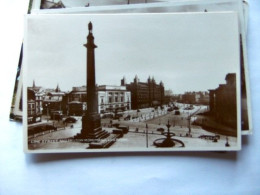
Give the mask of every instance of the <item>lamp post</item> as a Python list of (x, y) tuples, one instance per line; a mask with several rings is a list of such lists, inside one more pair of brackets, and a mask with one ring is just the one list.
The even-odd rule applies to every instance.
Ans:
[(189, 135), (191, 135), (191, 116), (189, 114), (188, 119), (188, 123)]
[(166, 124), (167, 130), (167, 138), (171, 138), (170, 133), (170, 128), (171, 126), (168, 119), (168, 124)]
[(172, 125), (174, 128), (175, 126), (175, 118), (173, 116)]
[(46, 104), (47, 112), (47, 123), (49, 120), (49, 107), (50, 103), (46, 103), (45, 106)]

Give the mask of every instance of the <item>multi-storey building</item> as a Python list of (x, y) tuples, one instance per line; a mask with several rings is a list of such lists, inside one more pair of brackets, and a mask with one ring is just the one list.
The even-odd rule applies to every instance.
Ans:
[(234, 73), (229, 73), (228, 75), (227, 73), (225, 80), (226, 80), (226, 84), (220, 84), (219, 87), (213, 90), (209, 90), (210, 94), (210, 111), (217, 121), (223, 124), (225, 124), (231, 127), (236, 128), (237, 126), (237, 115), (236, 86), (236, 74)]
[(47, 115), (51, 116), (51, 114), (55, 112), (59, 112), (61, 114), (67, 114), (67, 97), (66, 93), (61, 91), (58, 85), (57, 86), (55, 90), (47, 90), (45, 96), (43, 96), (42, 109), (43, 107), (43, 113)]
[(150, 76), (147, 81), (148, 82), (140, 82), (137, 76), (136, 75), (133, 82), (129, 84), (127, 84), (125, 79), (124, 77), (121, 81), (121, 86), (126, 86), (126, 89), (131, 92), (131, 103), (132, 109), (136, 109), (150, 107), (162, 105), (164, 102), (164, 86), (162, 82), (159, 83), (161, 84), (157, 84), (154, 79), (153, 77), (151, 80)]
[(73, 87), (71, 92), (68, 93), (68, 115), (74, 115), (81, 116), (86, 108), (87, 96), (86, 90), (86, 86), (81, 86), (83, 87)]
[(42, 87), (40, 87), (36, 86), (34, 80), (33, 82), (33, 86), (27, 88), (27, 109), (28, 121), (31, 122), (36, 122), (36, 118), (41, 118), (42, 114), (42, 112), (43, 98), (45, 94), (43, 91)]
[[(101, 113), (114, 112), (119, 111), (123, 111), (131, 109), (131, 92), (127, 91), (125, 86), (120, 86), (100, 85), (102, 86), (98, 86), (97, 90), (98, 104), (98, 112)], [(81, 86), (83, 87), (73, 87), (71, 92), (68, 95), (68, 111), (69, 115), (82, 115), (84, 110), (87, 108), (87, 99), (86, 86)]]
[(131, 95), (130, 91), (127, 91), (126, 86), (114, 86), (106, 85), (102, 85), (98, 87), (98, 109), (99, 113), (113, 112), (129, 110), (131, 109)]

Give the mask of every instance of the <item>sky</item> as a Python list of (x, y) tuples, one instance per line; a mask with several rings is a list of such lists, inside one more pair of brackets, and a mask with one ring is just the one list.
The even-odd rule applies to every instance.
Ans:
[(226, 74), (239, 71), (239, 49), (237, 15), (233, 13), (220, 14), (216, 13), (202, 13), (200, 14), (165, 14), (105, 15), (28, 15), (25, 36), (25, 73), (24, 80), (28, 87), (32, 85), (34, 79), (37, 86), (41, 86), (45, 88), (55, 88), (58, 83), (62, 91), (69, 91), (74, 86), (86, 85), (86, 50), (84, 46), (88, 32), (87, 26), (90, 20), (93, 24), (93, 33), (97, 47), (95, 51), (96, 69), (96, 81), (98, 85), (120, 85), (120, 80), (125, 76), (127, 83), (133, 82), (134, 78), (137, 74), (141, 82), (146, 82), (149, 76), (153, 77), (158, 84), (162, 80), (166, 89), (171, 89), (175, 94), (187, 91), (204, 91), (217, 88), (219, 84), (224, 83)]

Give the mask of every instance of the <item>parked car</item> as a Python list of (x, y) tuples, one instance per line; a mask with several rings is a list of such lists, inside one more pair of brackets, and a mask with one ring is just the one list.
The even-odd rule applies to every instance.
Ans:
[(105, 115), (104, 113), (102, 117), (103, 119), (108, 118), (113, 118), (114, 116), (114, 114), (110, 113), (105, 113)]
[(112, 124), (112, 126), (118, 128), (120, 124), (118, 123), (114, 123), (116, 124)]
[(160, 133), (164, 132), (164, 128), (157, 128), (157, 131), (162, 132)]
[(168, 108), (167, 111), (169, 112), (173, 111), (173, 108)]
[(129, 115), (125, 117), (124, 120), (130, 120), (131, 118), (131, 116)]
[(119, 134), (121, 138), (122, 136), (123, 138), (123, 134), (124, 134), (122, 129), (114, 129), (113, 132), (113, 134)]
[(77, 120), (73, 117), (67, 117), (64, 121), (64, 122), (69, 123), (75, 123)]
[(119, 119), (124, 116), (123, 115), (123, 114), (116, 114), (114, 118), (115, 119)]
[(119, 125), (117, 128), (123, 131), (124, 134), (128, 132), (128, 127), (126, 126)]
[(180, 115), (180, 111), (176, 110), (175, 113), (175, 115)]
[(63, 115), (62, 116), (62, 112), (60, 111), (54, 111), (52, 112), (51, 113), (51, 119), (54, 120), (61, 120)]

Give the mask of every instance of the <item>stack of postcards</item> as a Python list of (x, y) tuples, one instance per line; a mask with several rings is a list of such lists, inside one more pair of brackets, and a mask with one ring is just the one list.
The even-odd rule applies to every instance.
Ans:
[(25, 18), (25, 35), (19, 65), (10, 118), (14, 120), (23, 120), (24, 134), (24, 151), (32, 153), (75, 152), (83, 152), (190, 151), (236, 151), (242, 149), (241, 136), (251, 134), (252, 130), (246, 42), (248, 11), (248, 4), (240, 0), (40, 0), (31, 0), (28, 13)]

